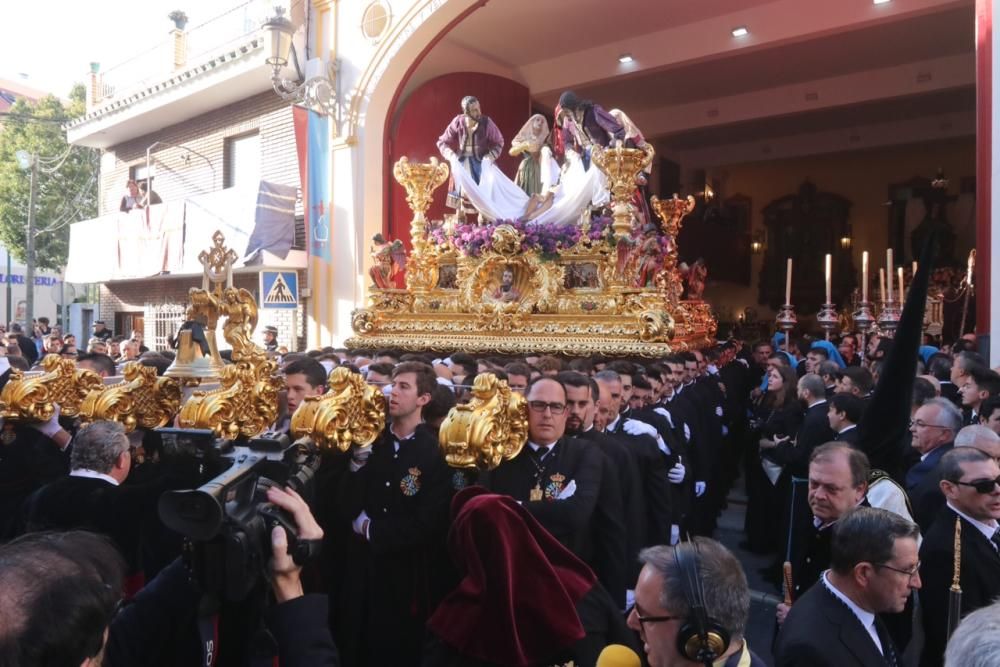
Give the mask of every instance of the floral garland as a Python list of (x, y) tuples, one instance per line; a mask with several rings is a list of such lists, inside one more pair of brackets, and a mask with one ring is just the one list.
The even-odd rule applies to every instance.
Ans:
[[(477, 257), (492, 249), (492, 241), (494, 230), (501, 225), (510, 225), (522, 235), (521, 252), (538, 251), (545, 257), (554, 257), (561, 250), (573, 247), (582, 239), (582, 229), (577, 223), (549, 224), (540, 224), (532, 221), (512, 220), (499, 220), (492, 223), (482, 224), (457, 224), (450, 240), (442, 224), (429, 228), (429, 235), (436, 245), (445, 246), (451, 243), (458, 251), (467, 256)], [(611, 219), (607, 217), (599, 217), (592, 220), (588, 235), (589, 240), (593, 243), (604, 241), (613, 242), (613, 235), (609, 233), (611, 229)]]

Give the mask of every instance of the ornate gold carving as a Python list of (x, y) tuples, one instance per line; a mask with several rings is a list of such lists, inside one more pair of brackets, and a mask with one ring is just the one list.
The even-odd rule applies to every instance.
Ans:
[(468, 404), (455, 406), (443, 422), (439, 432), (439, 444), (449, 465), (458, 468), (478, 468), (488, 470), (496, 468), (502, 461), (512, 459), (521, 451), (528, 438), (527, 407), (525, 399), (519, 394), (512, 392), (505, 381), (498, 380), (492, 373), (485, 373), (477, 376), (472, 389), (473, 398)]
[(641, 148), (625, 148), (621, 141), (617, 141), (613, 147), (605, 148), (593, 146), (591, 160), (608, 178), (613, 201), (614, 234), (619, 240), (631, 234), (636, 213), (631, 198), (636, 189), (638, 175), (649, 167), (655, 154), (653, 147), (647, 143)]
[(293, 415), (291, 421), (291, 431), (295, 437), (309, 436), (319, 447), (347, 451), (352, 444), (367, 445), (375, 441), (385, 427), (385, 399), (380, 389), (366, 383), (360, 375), (342, 367), (333, 370), (328, 379), (329, 390), (322, 396), (306, 398)]
[(59, 405), (62, 416), (77, 417), (80, 406), (91, 390), (103, 386), (101, 378), (91, 370), (77, 369), (74, 360), (61, 358), (55, 355), (48, 355), (41, 361), (42, 373), (28, 376), (17, 370), (12, 370), (11, 375), (0, 396), (0, 402), (3, 406), (2, 417), (8, 419), (41, 422), (48, 421), (54, 413), (55, 405)]
[(169, 377), (157, 377), (155, 368), (144, 366), (138, 362), (129, 362), (123, 369), (123, 381), (116, 384), (103, 386), (93, 390), (86, 396), (80, 408), (80, 417), (83, 424), (101, 420), (116, 421), (123, 424), (128, 433), (136, 428), (153, 429), (163, 427), (171, 423), (180, 408), (181, 392), (178, 381)]
[(437, 264), (428, 255), (431, 245), (427, 240), (426, 227), (426, 211), (430, 205), (434, 191), (448, 180), (450, 172), (448, 164), (439, 162), (436, 157), (431, 157), (429, 163), (411, 163), (404, 155), (394, 166), (393, 173), (396, 180), (407, 190), (407, 202), (414, 214), (411, 224), (411, 240), (412, 250), (407, 264), (406, 275), (407, 287), (415, 292), (421, 292), (435, 287), (438, 281)]

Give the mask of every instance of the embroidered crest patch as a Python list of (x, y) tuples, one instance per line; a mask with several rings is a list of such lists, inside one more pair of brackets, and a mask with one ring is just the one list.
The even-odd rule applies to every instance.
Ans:
[(557, 473), (550, 476), (550, 482), (546, 485), (545, 492), (545, 500), (556, 500), (559, 494), (563, 489), (566, 477), (558, 473)]
[(420, 491), (420, 475), (422, 474), (418, 467), (408, 468), (408, 474), (402, 478), (400, 484), (401, 492), (406, 496), (414, 496)]

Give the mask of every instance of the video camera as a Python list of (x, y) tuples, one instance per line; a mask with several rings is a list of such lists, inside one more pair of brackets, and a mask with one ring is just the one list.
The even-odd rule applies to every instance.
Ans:
[(288, 513), (266, 500), (266, 489), (274, 484), (291, 488), (308, 500), (320, 462), (319, 451), (308, 438), (291, 443), (286, 433), (269, 432), (243, 442), (216, 439), (211, 430), (163, 428), (156, 430), (162, 437), (164, 455), (197, 461), (205, 473), (214, 477), (196, 489), (165, 492), (159, 499), (158, 512), (163, 524), (187, 538), (193, 547), (188, 553), (192, 570), (203, 590), (230, 601), (243, 601), (265, 573), (271, 552), (271, 530), (280, 524), (288, 535), (290, 556), (301, 565), (319, 552), (319, 540), (299, 540), (296, 524)]

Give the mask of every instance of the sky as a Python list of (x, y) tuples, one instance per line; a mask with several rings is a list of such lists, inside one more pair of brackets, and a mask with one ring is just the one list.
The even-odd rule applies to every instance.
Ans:
[(0, 78), (9, 79), (65, 98), (75, 82), (86, 82), (90, 62), (98, 62), (105, 69), (139, 54), (166, 40), (173, 25), (166, 15), (175, 9), (181, 9), (189, 16), (189, 29), (210, 19), (241, 3), (241, 0), (57, 0), (50, 2), (28, 1), (5, 3), (4, 12), (5, 31), (0, 44)]

